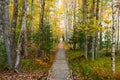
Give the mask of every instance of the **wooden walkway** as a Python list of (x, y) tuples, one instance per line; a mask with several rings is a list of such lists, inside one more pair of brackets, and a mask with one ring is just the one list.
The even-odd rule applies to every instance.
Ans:
[(69, 78), (72, 76), (70, 76), (70, 72), (69, 69), (65, 55), (65, 50), (64, 52), (62, 41), (59, 45), (59, 48), (57, 53), (56, 56), (55, 60), (51, 69), (49, 72), (48, 80), (73, 80)]

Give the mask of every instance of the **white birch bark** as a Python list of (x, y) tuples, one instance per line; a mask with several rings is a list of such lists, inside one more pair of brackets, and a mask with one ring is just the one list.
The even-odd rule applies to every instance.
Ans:
[[(24, 27), (22, 25), (21, 30), (18, 42), (17, 51), (16, 59), (15, 68), (16, 72), (17, 71), (19, 63), (20, 63), (20, 59), (21, 53), (20, 54), (22, 42), (23, 41), (24, 31)], [(22, 23), (23, 23), (23, 22), (22, 21)]]
[(68, 32), (67, 34), (68, 30), (68, 22), (67, 13), (68, 9), (67, 11), (68, 4), (68, 0), (65, 0), (65, 29), (64, 27), (65, 31), (64, 40), (67, 41), (67, 37), (69, 36), (67, 36)]
[[(17, 53), (16, 59), (15, 68), (15, 69), (17, 73), (18, 65), (19, 67), (21, 52), (20, 54), (21, 48), (21, 47), (23, 40), (23, 36), (25, 40), (26, 43), (27, 39), (26, 26), (26, 12), (27, 6), (26, 8), (27, 2), (28, 1), (24, 0), (24, 1), (23, 7), (24, 5), (23, 13), (24, 11), (23, 15), (22, 22), (20, 35), (18, 40)], [(25, 56), (27, 56), (27, 46), (25, 46)]]
[[(26, 44), (28, 42), (27, 38), (27, 34), (26, 21), (26, 17), (27, 5), (27, 0), (25, 0), (25, 4), (24, 2), (25, 6), (24, 12), (25, 11), (23, 19), (24, 23), (23, 21), (23, 26), (25, 31), (24, 32), (24, 40)], [(27, 44), (24, 48), (25, 53), (24, 51), (25, 57), (29, 56), (28, 55), (28, 51), (27, 48), (28, 50)]]
[(113, 5), (112, 7), (113, 11), (113, 17), (112, 15), (113, 19), (112, 33), (112, 51), (111, 55), (112, 55), (111, 59), (111, 63), (112, 69), (113, 74), (115, 74), (115, 57), (116, 43), (116, 30), (117, 22), (116, 9), (117, 11), (115, 4), (116, 6), (116, 0), (114, 0), (112, 1)]

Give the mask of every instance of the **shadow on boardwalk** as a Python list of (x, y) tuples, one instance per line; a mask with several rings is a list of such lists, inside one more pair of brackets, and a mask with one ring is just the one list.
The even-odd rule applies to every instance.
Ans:
[(51, 69), (49, 72), (49, 75), (47, 80), (73, 80), (71, 79), (70, 78), (70, 73), (69, 69), (65, 55), (65, 52), (63, 47), (63, 43), (61, 43), (63, 42), (59, 43), (58, 48), (59, 46), (58, 52), (57, 52), (55, 60)]

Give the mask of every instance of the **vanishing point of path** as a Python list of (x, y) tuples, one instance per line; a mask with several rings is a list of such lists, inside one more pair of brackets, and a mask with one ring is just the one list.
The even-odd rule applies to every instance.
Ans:
[(51, 78), (50, 76), (48, 80), (73, 80), (71, 79), (70, 78), (70, 73), (67, 61), (65, 56), (65, 52), (63, 48), (63, 43), (62, 42), (57, 46), (59, 47), (58, 51), (56, 55), (56, 57), (51, 70), (49, 74), (50, 74)]

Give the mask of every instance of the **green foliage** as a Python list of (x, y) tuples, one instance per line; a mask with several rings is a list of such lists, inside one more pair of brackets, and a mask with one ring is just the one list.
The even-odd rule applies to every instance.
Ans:
[(1, 67), (0, 68), (0, 69), (4, 69), (8, 67), (6, 60), (6, 56), (7, 57), (5, 50), (6, 51), (4, 46), (4, 42), (2, 40), (0, 43), (0, 66), (3, 66)]
[(37, 43), (36, 44), (40, 43), (38, 42), (39, 38), (39, 31), (40, 33), (39, 29), (35, 31), (34, 31), (32, 36), (31, 37), (33, 38), (33, 42)]
[(91, 19), (90, 20), (90, 21), (85, 22), (87, 21), (75, 22), (75, 27), (77, 28), (74, 29), (72, 37), (68, 40), (71, 41), (69, 43), (73, 45), (76, 44), (78, 44), (80, 49), (82, 49), (83, 51), (85, 38), (86, 34), (88, 37), (88, 47), (91, 48), (91, 42), (92, 38), (90, 38), (96, 35), (96, 34), (94, 33), (99, 32), (100, 28), (101, 27), (97, 25), (97, 21), (93, 18)]
[(49, 23), (46, 23), (44, 29), (43, 27), (42, 35), (43, 35), (42, 39), (42, 43), (40, 44), (42, 44), (42, 48), (41, 49), (47, 52), (49, 52), (52, 48), (53, 43), (52, 40), (52, 31), (51, 31)]
[(4, 69), (8, 68), (8, 63), (6, 61), (6, 54), (1, 54), (0, 52), (0, 66), (3, 66), (1, 67), (0, 68), (0, 70), (4, 70)]
[(111, 37), (112, 34), (110, 30), (107, 30), (105, 34), (105, 39), (104, 46), (110, 48), (111, 48), (111, 44), (112, 40), (111, 41), (112, 35)]
[[(118, 55), (116, 58), (116, 73), (115, 78), (112, 74), (111, 69), (110, 57), (106, 57), (104, 56), (98, 57), (93, 63), (92, 59), (90, 59), (86, 61), (83, 56), (83, 53), (79, 51), (71, 51), (71, 50), (67, 52), (67, 55), (70, 67), (72, 69), (74, 77), (78, 79), (77, 80), (81, 79), (84, 80), (88, 79), (93, 80), (113, 80), (117, 79), (118, 80), (120, 79), (119, 76), (120, 68), (119, 70), (120, 64), (119, 66), (120, 61), (120, 57)], [(105, 54), (105, 52), (100, 52), (102, 53), (98, 53), (101, 54)]]
[(42, 64), (41, 64), (34, 59), (23, 59), (22, 61), (21, 59), (20, 68), (21, 68), (28, 71), (33, 71), (42, 70), (48, 67), (46, 66)]

